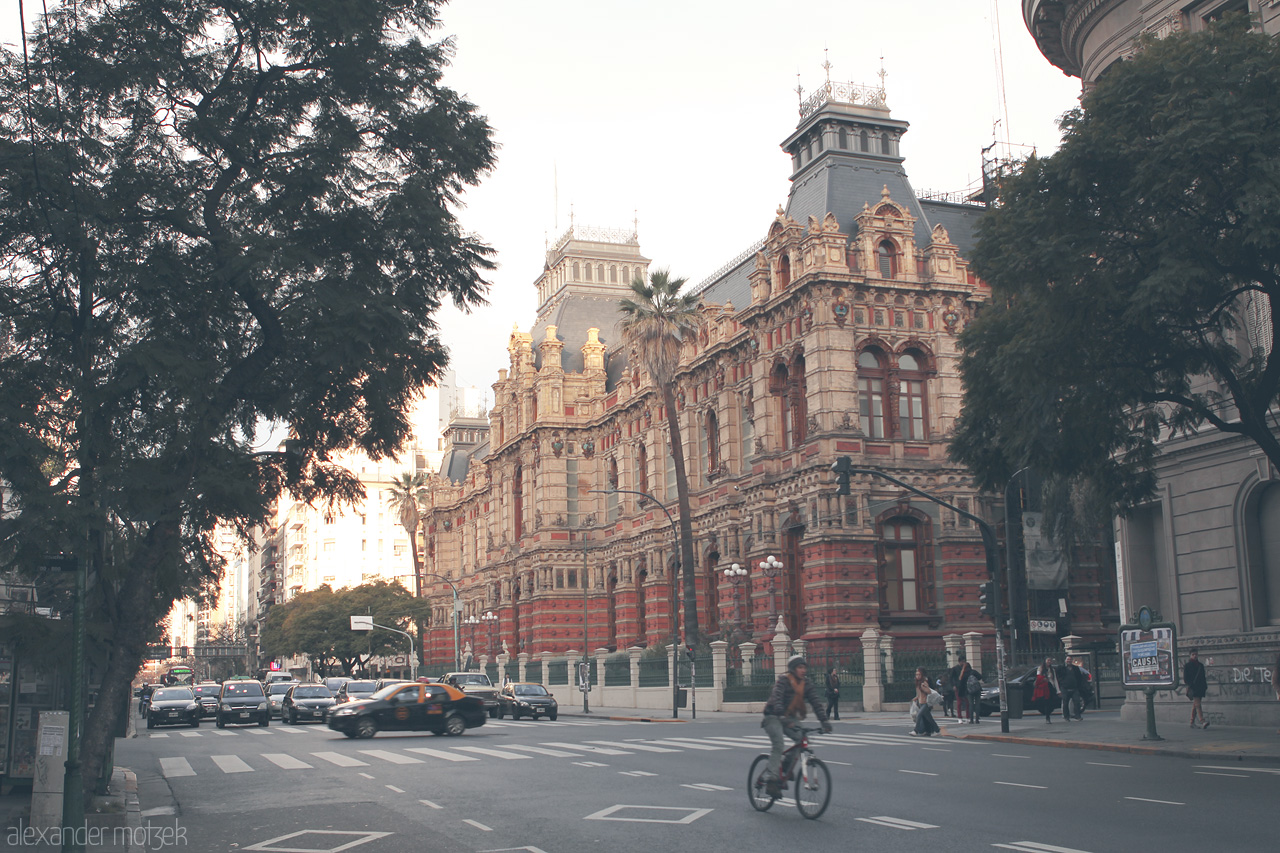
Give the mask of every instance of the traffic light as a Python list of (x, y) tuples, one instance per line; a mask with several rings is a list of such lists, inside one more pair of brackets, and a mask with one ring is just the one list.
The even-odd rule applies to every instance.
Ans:
[(852, 466), (852, 461), (850, 457), (846, 456), (840, 456), (831, 466), (831, 470), (837, 474), (837, 495), (847, 496), (851, 494), (850, 473)]
[(988, 581), (980, 585), (979, 592), (979, 605), (981, 615), (988, 616), (994, 616), (995, 592), (995, 586), (994, 581)]

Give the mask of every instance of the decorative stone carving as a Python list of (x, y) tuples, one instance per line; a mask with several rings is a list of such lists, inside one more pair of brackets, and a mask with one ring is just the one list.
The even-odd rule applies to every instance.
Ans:
[(594, 456), (595, 446), (594, 440), (590, 438), (586, 438), (580, 444), (584, 458), (591, 458)]
[(839, 426), (845, 430), (852, 429), (852, 423), (850, 413), (846, 411), (843, 414)]
[(559, 432), (555, 432), (552, 437), (551, 446), (554, 456), (558, 458), (561, 456), (564, 449), (565, 444)]
[(816, 414), (812, 414), (808, 416), (807, 425), (808, 434), (816, 434), (819, 430), (819, 423)]
[(765, 451), (765, 446), (762, 437), (755, 437), (755, 454), (763, 454)]

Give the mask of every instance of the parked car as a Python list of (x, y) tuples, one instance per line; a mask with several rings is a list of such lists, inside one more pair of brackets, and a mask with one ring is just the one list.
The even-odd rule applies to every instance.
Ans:
[(282, 704), (285, 696), (298, 682), (277, 681), (269, 684), (266, 689), (269, 705), (269, 712), (271, 717), (276, 718), (282, 718)]
[(335, 704), (342, 704), (361, 699), (365, 699), (372, 695), (377, 689), (377, 683), (372, 680), (350, 680), (343, 684), (335, 694)]
[(470, 696), (474, 696), (482, 700), (485, 710), (491, 718), (498, 718), (501, 707), (497, 689), (492, 683), (486, 673), (472, 671), (446, 673), (438, 679), (438, 683), (443, 683), (457, 688)]
[(382, 689), (387, 686), (398, 684), (410, 683), (410, 679), (394, 678), (384, 678), (376, 680), (376, 687), (375, 692)]
[(503, 687), (499, 695), (500, 703), (497, 717), (502, 718), (509, 713), (515, 720), (525, 715), (535, 718), (543, 714), (550, 720), (556, 720), (558, 713), (558, 704), (554, 697), (541, 683), (509, 683)]
[(220, 691), (218, 709), (214, 719), (218, 728), (222, 728), (229, 723), (239, 723), (246, 724), (256, 722), (260, 726), (269, 726), (270, 720), (269, 704), (263, 687), (259, 682), (251, 680), (225, 681)]
[(352, 680), (350, 676), (337, 676), (324, 679), (324, 684), (331, 693), (336, 694), (342, 685)]
[(218, 697), (222, 686), (216, 682), (203, 682), (193, 687), (193, 692), (197, 701), (202, 706), (202, 716), (216, 716)]
[[(1013, 670), (1006, 674), (1006, 684), (1010, 707), (1015, 708), (1020, 700), (1022, 711), (1034, 711), (1035, 707), (1031, 697), (1034, 690), (1035, 674), (1038, 669), (1037, 665)], [(1000, 709), (999, 689), (993, 675), (984, 685), (979, 705), (979, 711), (982, 716), (998, 714)]]
[(281, 709), (282, 718), (292, 726), (303, 720), (324, 722), (329, 710), (334, 704), (334, 696), (325, 684), (296, 684), (289, 689), (282, 700)]
[(285, 672), (271, 672), (266, 675), (262, 682), (266, 686), (279, 682), (292, 682), (296, 681), (292, 674)]
[(436, 683), (424, 684), (409, 682), (389, 685), (369, 698), (336, 706), (328, 716), (328, 726), (350, 738), (370, 738), (380, 731), (430, 731), (436, 734), (461, 735), (469, 728), (484, 725), (486, 715), (483, 701), (449, 685)]
[(178, 687), (161, 687), (152, 694), (147, 714), (147, 728), (151, 729), (161, 725), (186, 725), (198, 728), (202, 714), (201, 706), (196, 700), (191, 687), (182, 686)]

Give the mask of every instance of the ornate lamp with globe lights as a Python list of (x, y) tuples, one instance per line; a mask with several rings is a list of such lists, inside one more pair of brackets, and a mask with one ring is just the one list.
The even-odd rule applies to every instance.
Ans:
[(749, 573), (747, 568), (735, 562), (723, 570), (723, 575), (732, 583), (734, 601), (735, 627), (740, 629), (741, 621), (740, 596), (740, 585)]
[(770, 610), (770, 618), (771, 622), (775, 621), (777, 616), (775, 592), (776, 586), (776, 578), (780, 575), (784, 564), (773, 555), (769, 555), (765, 560), (759, 563), (759, 568), (769, 580)]

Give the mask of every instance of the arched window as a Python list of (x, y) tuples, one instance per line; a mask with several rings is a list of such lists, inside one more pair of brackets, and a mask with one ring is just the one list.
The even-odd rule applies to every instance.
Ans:
[(578, 262), (573, 262), (572, 267), (572, 278), (575, 282), (580, 279), (580, 270)]
[(880, 274), (882, 278), (891, 279), (896, 277), (898, 268), (896, 250), (894, 244), (887, 239), (878, 243), (877, 254)]
[(706, 456), (709, 472), (713, 472), (720, 466), (719, 432), (717, 415), (713, 409), (707, 413), (705, 427), (707, 452)]
[(618, 271), (616, 265), (611, 265), (609, 268), (609, 279), (610, 283), (617, 283), (618, 279), (617, 275)]
[(629, 267), (623, 266), (621, 269), (622, 283), (629, 285), (632, 283), (629, 274)]
[(605, 281), (605, 268), (603, 264), (597, 264), (597, 280), (604, 284)]
[(740, 421), (740, 431), (742, 439), (741, 456), (738, 473), (743, 473), (747, 468), (746, 462), (754, 453), (754, 426), (751, 399), (742, 394), (742, 401)]
[(792, 404), (789, 386), (790, 374), (786, 366), (779, 363), (774, 370), (771, 383), (770, 390), (778, 398), (778, 409), (780, 433), (780, 449), (791, 449), (794, 445), (794, 438), (792, 408)]
[(645, 492), (649, 491), (648, 463), (646, 446), (642, 443), (638, 446), (637, 457), (637, 473), (638, 491)]
[(843, 150), (848, 148), (848, 136), (846, 128), (842, 126), (838, 128), (838, 147)]
[(1253, 627), (1280, 626), (1280, 484), (1274, 484), (1266, 487), (1249, 509), (1246, 522), (1249, 544), (1250, 570), (1249, 585), (1251, 594)]
[(803, 444), (807, 437), (807, 385), (804, 355), (798, 355), (793, 362), (788, 391), (792, 424), (792, 429), (796, 446)]
[(619, 496), (616, 490), (619, 486), (619, 478), (618, 467), (616, 459), (610, 458), (608, 465), (608, 479), (605, 487), (607, 491), (606, 500), (606, 518), (609, 523), (617, 521), (619, 517)]
[(513, 495), (513, 522), (514, 538), (518, 543), (523, 534), (523, 479), (522, 466), (517, 465), (514, 472), (512, 485)]
[(892, 518), (883, 524), (881, 541), (884, 556), (882, 586), (887, 607), (891, 611), (919, 611), (924, 609), (921, 585), (920, 562), (920, 549), (918, 539), (918, 525), (909, 518)]
[(791, 273), (789, 257), (785, 254), (780, 257), (778, 268), (778, 281), (777, 290), (788, 288), (791, 278)]
[(921, 359), (915, 354), (908, 352), (902, 354), (898, 360), (899, 392), (898, 417), (902, 438), (909, 440), (922, 440), (926, 438), (926, 378), (921, 366)]
[(859, 133), (859, 150), (862, 152), (869, 152), (869, 136), (866, 130), (861, 130)]
[(584, 264), (585, 281), (593, 281), (593, 273), (592, 266), (590, 263)]
[(866, 435), (871, 438), (884, 438), (886, 434), (885, 427), (885, 405), (884, 396), (886, 373), (884, 365), (878, 354), (872, 350), (864, 350), (858, 358), (859, 405), (862, 427)]

